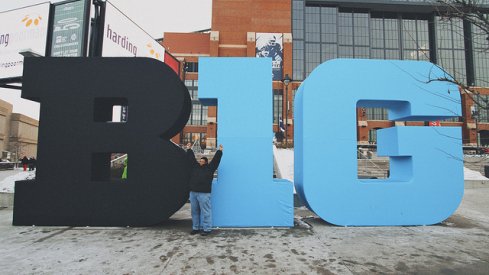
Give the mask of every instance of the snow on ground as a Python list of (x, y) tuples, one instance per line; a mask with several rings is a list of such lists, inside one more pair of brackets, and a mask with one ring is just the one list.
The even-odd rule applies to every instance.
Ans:
[[(274, 147), (274, 154), (276, 162), (278, 167), (278, 171), (279, 177), (289, 180), (294, 183), (294, 153), (293, 149), (278, 149)], [(474, 171), (464, 167), (464, 180), (489, 180), (489, 178), (484, 177), (480, 172)]]
[[(278, 149), (274, 147), (274, 153), (275, 159), (277, 163), (278, 169), (278, 177), (294, 182), (294, 153), (293, 149)], [(15, 181), (30, 179), (35, 178), (35, 171), (26, 171), (18, 170), (18, 173), (7, 177), (0, 182), (0, 192), (13, 193), (14, 189)], [(464, 179), (467, 180), (489, 180), (489, 179), (485, 177), (479, 172), (468, 169), (464, 167)], [(2, 173), (7, 171), (0, 171)]]
[(489, 179), (483, 176), (480, 172), (474, 171), (464, 167), (464, 179), (467, 180), (489, 180)]
[(286, 179), (292, 182), (294, 182), (294, 153), (293, 149), (277, 149), (274, 145), (274, 154), (276, 162), (278, 167), (277, 168), (278, 177), (281, 178)]
[(14, 193), (15, 180), (16, 181), (17, 181), (36, 178), (35, 177), (35, 171), (25, 171), (20, 170), (19, 172), (13, 175), (6, 177), (4, 180), (0, 181), (0, 192), (9, 193)]

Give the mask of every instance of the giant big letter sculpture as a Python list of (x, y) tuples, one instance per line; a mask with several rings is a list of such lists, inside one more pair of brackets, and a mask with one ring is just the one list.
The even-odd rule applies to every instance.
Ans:
[(272, 109), (271, 60), (263, 58), (200, 58), (199, 63), (200, 70), (199, 79), (199, 97), (205, 104), (214, 104), (218, 101), (218, 142), (224, 145), (225, 151), (218, 172), (218, 180), (213, 182), (212, 193), (213, 225), (220, 227), (293, 226), (293, 186), (288, 180), (273, 180), (272, 127)]
[[(27, 58), (24, 67), (22, 97), (41, 102), (39, 133), (38, 164), (35, 180), (17, 182), (15, 188), (14, 214), (13, 225), (121, 226), (145, 226), (159, 223), (165, 220), (184, 205), (188, 197), (188, 175), (185, 152), (168, 140), (182, 130), (189, 116), (192, 105), (187, 89), (172, 70), (162, 62), (144, 58)], [(110, 153), (127, 153), (130, 157), (127, 181), (110, 181)], [(111, 123), (113, 105), (128, 105), (129, 117), (127, 123)]]
[(378, 154), (390, 157), (390, 177), (385, 180), (361, 180), (357, 178), (356, 126), (356, 107), (381, 107), (389, 109), (389, 119), (399, 121), (425, 121), (460, 116), (460, 98), (457, 86), (444, 82), (428, 80), (446, 76), (442, 70), (429, 62), (338, 59), (324, 63), (315, 69), (301, 86), (295, 98), (295, 183), (298, 193), (311, 209), (323, 219), (334, 224), (348, 226), (381, 225), (425, 225), (440, 222), (452, 214), (458, 206), (463, 196), (463, 180), (461, 134), (460, 128), (438, 127), (394, 127), (378, 131)]

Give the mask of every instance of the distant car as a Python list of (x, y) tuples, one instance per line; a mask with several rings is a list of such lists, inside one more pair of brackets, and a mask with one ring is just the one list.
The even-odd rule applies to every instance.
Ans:
[(482, 154), (489, 154), (489, 148), (483, 147), (484, 148), (479, 148), (478, 150), (479, 152), (477, 153)]

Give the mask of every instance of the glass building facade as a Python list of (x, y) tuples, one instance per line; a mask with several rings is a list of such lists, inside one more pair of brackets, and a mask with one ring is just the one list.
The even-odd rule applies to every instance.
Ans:
[[(457, 80), (470, 86), (489, 87), (489, 61), (487, 33), (475, 26), (458, 18), (445, 18), (439, 14), (440, 9), (433, 0), (400, 0), (368, 1), (352, 0), (338, 1), (324, 0), (320, 1), (292, 0), (293, 63), (293, 80), (302, 81), (320, 64), (331, 59), (346, 58), (413, 60), (423, 60), (438, 64)], [(365, 108), (366, 119), (370, 121), (388, 121), (387, 110), (383, 108)], [(488, 123), (488, 110), (480, 110), (479, 115), (479, 122)], [(369, 129), (368, 138), (369, 143), (376, 143), (376, 129)], [(445, 122), (460, 122), (461, 118), (446, 119)]]
[(328, 0), (318, 1), (292, 0), (293, 61), (293, 80), (303, 80), (320, 64), (328, 60), (336, 58), (395, 59), (402, 60), (427, 60), (442, 66), (446, 71), (458, 80), (470, 85), (489, 86), (489, 60), (487, 52), (488, 44), (486, 39), (487, 35), (482, 35), (480, 30), (474, 26), (459, 19), (449, 19), (438, 16), (437, 10), (432, 1), (395, 1), (391, 0), (379, 1), (332, 1)]
[(192, 102), (192, 108), (190, 117), (186, 125), (207, 125), (208, 110), (208, 106), (203, 106), (198, 99), (198, 80), (185, 80), (185, 84), (189, 92)]
[(273, 89), (273, 109), (272, 107), (273, 113), (273, 124), (279, 124), (281, 119), (284, 117), (282, 113), (283, 111), (283, 91), (280, 89)]

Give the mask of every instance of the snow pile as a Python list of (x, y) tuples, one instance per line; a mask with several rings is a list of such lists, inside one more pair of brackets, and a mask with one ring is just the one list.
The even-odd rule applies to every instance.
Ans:
[[(274, 147), (273, 151), (275, 159), (277, 166), (279, 177), (294, 182), (294, 153), (293, 149), (278, 149)], [(35, 177), (35, 171), (19, 171), (18, 173), (8, 177), (1, 181), (0, 182), (0, 192), (9, 193), (13, 193), (14, 191), (15, 181), (34, 179)], [(464, 167), (464, 180), (489, 180), (489, 178), (484, 177), (480, 172), (475, 171), (468, 169)]]
[[(279, 171), (277, 171), (280, 177), (294, 182), (294, 153), (293, 149), (278, 149), (274, 146), (274, 155)], [(484, 177), (480, 172), (475, 171), (468, 169), (464, 167), (464, 180), (489, 180), (489, 178)]]
[(467, 180), (489, 180), (489, 179), (483, 176), (480, 172), (474, 171), (464, 167), (464, 179)]
[(277, 149), (274, 145), (274, 154), (275, 160), (277, 164), (278, 172), (280, 178), (286, 179), (292, 182), (294, 182), (294, 153), (293, 149)]
[(0, 182), (0, 192), (9, 193), (14, 193), (15, 180), (16, 181), (34, 179), (35, 177), (35, 171), (21, 171), (18, 173), (13, 175), (6, 178)]

